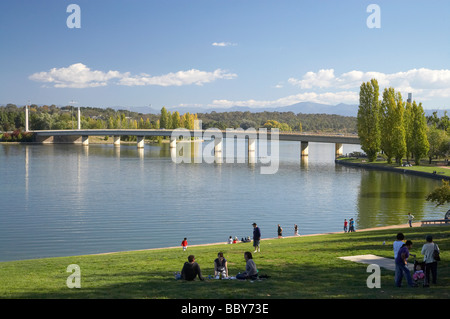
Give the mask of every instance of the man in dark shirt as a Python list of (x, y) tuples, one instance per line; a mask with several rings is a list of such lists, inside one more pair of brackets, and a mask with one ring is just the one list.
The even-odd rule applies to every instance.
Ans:
[(253, 231), (253, 245), (255, 248), (255, 253), (260, 251), (260, 243), (261, 233), (260, 229), (257, 225), (256, 223), (253, 223), (254, 230)]
[(196, 276), (198, 276), (200, 280), (204, 281), (204, 279), (201, 273), (200, 266), (195, 262), (195, 258), (193, 254), (188, 257), (188, 262), (185, 262), (181, 272), (181, 277), (182, 279), (190, 281), (195, 280)]

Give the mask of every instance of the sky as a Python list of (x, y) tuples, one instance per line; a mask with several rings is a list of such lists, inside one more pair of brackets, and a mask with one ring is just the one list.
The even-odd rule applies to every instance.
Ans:
[(246, 106), (260, 110), (303, 102), (314, 102), (332, 105), (359, 103), (359, 88), (362, 82), (377, 78), (381, 89), (392, 87), (406, 98), (408, 93), (426, 109), (450, 109), (450, 1), (356, 0), (131, 0), (2, 0), (0, 4), (0, 105), (11, 103), (22, 106), (27, 103), (103, 107), (150, 107), (155, 110), (193, 106), (207, 109), (238, 106)]

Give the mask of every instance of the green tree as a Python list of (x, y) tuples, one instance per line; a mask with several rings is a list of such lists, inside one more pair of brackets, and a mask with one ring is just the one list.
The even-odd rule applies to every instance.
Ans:
[(436, 206), (440, 206), (450, 202), (450, 188), (449, 181), (443, 180), (442, 179), (442, 184), (441, 186), (434, 189), (431, 193), (427, 195), (426, 200), (428, 201), (435, 202)]
[(412, 105), (412, 147), (411, 151), (414, 157), (416, 165), (420, 165), (421, 158), (426, 157), (428, 153), (429, 149), (429, 144), (427, 136), (427, 124), (426, 120), (422, 106), (422, 102), (418, 104), (414, 101)]
[(387, 159), (388, 164), (392, 164), (392, 157), (394, 157), (395, 151), (395, 140), (394, 129), (397, 124), (396, 121), (397, 120), (395, 115), (396, 111), (395, 92), (394, 88), (390, 88), (383, 91), (383, 96), (382, 101), (380, 105), (380, 119), (379, 117), (381, 133), (380, 147)]
[(380, 149), (381, 139), (381, 135), (379, 119), (380, 112), (379, 91), (378, 83), (376, 79), (373, 79), (369, 82), (363, 83), (360, 87), (360, 101), (357, 118), (357, 129), (361, 144), (362, 150), (367, 154), (369, 162), (374, 162)]
[(429, 163), (431, 164), (433, 157), (445, 156), (448, 150), (449, 139), (446, 131), (439, 129), (435, 125), (429, 126), (427, 132), (427, 136), (429, 144), (429, 152), (428, 150)]
[(177, 129), (175, 128), (179, 128), (181, 124), (180, 123), (180, 115), (178, 111), (176, 111), (172, 113), (172, 128)]
[(394, 113), (394, 122), (395, 124), (393, 130), (393, 136), (394, 134), (393, 142), (394, 156), (397, 164), (401, 164), (402, 160), (406, 153), (407, 148), (406, 145), (406, 132), (404, 124), (404, 104), (401, 97), (400, 93), (397, 93), (397, 106)]
[(169, 128), (167, 127), (168, 123), (168, 115), (167, 111), (165, 107), (162, 107), (161, 112), (160, 118), (159, 122), (160, 128)]
[(408, 162), (411, 155), (413, 146), (413, 133), (412, 126), (413, 120), (412, 122), (413, 117), (412, 110), (412, 104), (408, 101), (405, 106), (405, 109), (403, 119), (405, 132), (406, 148), (406, 157)]

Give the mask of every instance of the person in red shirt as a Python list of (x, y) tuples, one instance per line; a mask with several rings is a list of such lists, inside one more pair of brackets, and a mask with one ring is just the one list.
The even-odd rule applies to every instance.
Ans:
[(346, 219), (344, 221), (344, 232), (347, 232), (348, 223)]
[(181, 244), (182, 248), (183, 246), (183, 251), (186, 251), (188, 243), (187, 242), (187, 238), (184, 238), (184, 239)]

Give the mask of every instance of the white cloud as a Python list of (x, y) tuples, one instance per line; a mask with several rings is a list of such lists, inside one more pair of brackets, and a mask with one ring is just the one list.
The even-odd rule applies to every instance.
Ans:
[(119, 78), (123, 75), (116, 71), (101, 72), (103, 71), (93, 71), (81, 63), (75, 63), (66, 68), (53, 68), (47, 72), (41, 72), (32, 74), (29, 79), (40, 82), (53, 83), (55, 88), (82, 88), (91, 87), (106, 86), (108, 81), (115, 78)]
[(212, 107), (230, 107), (237, 106), (257, 108), (270, 107), (277, 107), (286, 106), (302, 102), (312, 102), (332, 105), (342, 103), (357, 103), (359, 99), (359, 93), (350, 91), (342, 91), (337, 93), (329, 92), (323, 93), (309, 92), (291, 95), (274, 100), (256, 100), (252, 99), (239, 101), (235, 101), (223, 99), (219, 100), (215, 100), (207, 106)]
[(302, 89), (312, 89), (314, 88), (340, 90), (359, 89), (362, 82), (370, 81), (371, 78), (376, 78), (381, 89), (392, 87), (398, 91), (406, 93), (409, 92), (419, 94), (421, 98), (426, 99), (430, 97), (448, 97), (450, 82), (450, 70), (446, 69), (438, 70), (423, 68), (418, 69), (413, 69), (403, 72), (392, 73), (372, 72), (366, 72), (355, 70), (343, 73), (339, 76), (336, 76), (333, 69), (323, 69), (316, 72), (308, 72), (300, 79), (292, 78), (288, 79), (289, 83)]
[(226, 42), (214, 42), (213, 41), (212, 46), (221, 47), (233, 46), (237, 46), (237, 44), (236, 43)]
[(212, 82), (218, 79), (234, 79), (237, 75), (220, 69), (210, 72), (193, 69), (185, 71), (180, 71), (158, 76), (153, 76), (143, 73), (139, 75), (132, 76), (129, 72), (122, 73), (118, 71), (111, 71), (105, 72), (96, 70), (92, 70), (82, 63), (77, 63), (65, 68), (53, 68), (47, 72), (40, 72), (30, 75), (29, 79), (40, 82), (50, 83), (56, 88), (83, 88), (105, 86), (112, 82), (118, 85), (135, 86), (151, 85), (164, 86), (201, 85)]
[(218, 79), (232, 79), (238, 76), (236, 74), (228, 73), (224, 70), (218, 69), (213, 72), (208, 72), (192, 69), (187, 71), (179, 71), (175, 73), (170, 73), (160, 76), (155, 76), (143, 75), (131, 77), (130, 76), (126, 76), (120, 79), (119, 84), (128, 86), (145, 85), (172, 86), (178, 86), (195, 84), (196, 85), (201, 85), (212, 82)]

